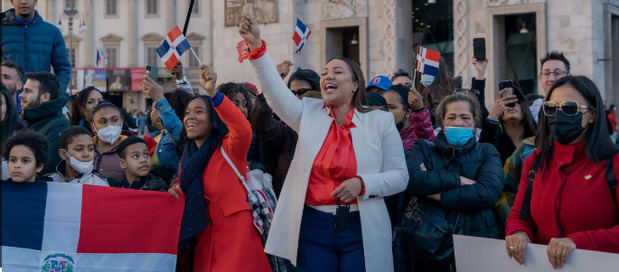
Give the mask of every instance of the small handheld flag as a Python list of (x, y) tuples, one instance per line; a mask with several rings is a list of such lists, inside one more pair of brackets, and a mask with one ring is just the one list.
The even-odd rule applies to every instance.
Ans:
[(182, 54), (188, 50), (192, 48), (181, 31), (178, 26), (175, 26), (168, 34), (167, 36), (160, 46), (156, 50), (158, 54), (169, 70), (171, 71), (178, 62)]
[(297, 47), (296, 54), (298, 54), (309, 37), (311, 33), (309, 29), (301, 20), (297, 18), (296, 27), (295, 26), (295, 31), (292, 38), (294, 41)]
[(418, 46), (417, 55), (417, 62), (416, 71), (426, 74), (437, 76), (439, 67), (440, 59), (440, 53), (436, 51), (431, 50), (424, 47)]

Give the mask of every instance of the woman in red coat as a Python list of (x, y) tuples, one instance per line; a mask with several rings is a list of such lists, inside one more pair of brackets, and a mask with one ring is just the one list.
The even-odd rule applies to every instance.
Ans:
[(247, 156), (252, 136), (251, 126), (245, 117), (228, 98), (215, 89), (216, 75), (205, 66), (201, 67), (200, 83), (210, 97), (200, 96), (191, 100), (186, 109), (183, 124), (188, 139), (181, 158), (180, 187), (187, 196), (181, 231), (181, 241), (190, 241), (195, 244), (193, 271), (272, 271), (263, 248), (261, 237), (254, 226), (250, 207), (247, 201), (247, 193), (237, 176), (219, 151), (221, 146), (242, 174), (246, 175)]
[(610, 139), (601, 97), (594, 83), (584, 76), (566, 76), (556, 81), (550, 90), (542, 108), (544, 114), (541, 118), (536, 143), (539, 148), (524, 162), (523, 173), (537, 169), (533, 182), (529, 182), (525, 173), (522, 176), (515, 202), (507, 221), (505, 242), (508, 255), (520, 263), (524, 263), (526, 243), (547, 244), (547, 257), (553, 268), (557, 269), (564, 265), (569, 254), (576, 248), (581, 249), (619, 253), (619, 222), (616, 186), (608, 183), (607, 176), (607, 169), (613, 170), (608, 173), (616, 174), (619, 169), (618, 149)]

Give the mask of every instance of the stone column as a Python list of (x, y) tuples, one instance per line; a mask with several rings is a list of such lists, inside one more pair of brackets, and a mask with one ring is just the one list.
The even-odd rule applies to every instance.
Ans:
[(396, 63), (396, 51), (395, 47), (396, 39), (396, 5), (395, 0), (383, 0), (383, 6), (384, 10), (383, 17), (384, 26), (382, 49), (384, 55), (383, 68), (379, 70), (379, 74), (388, 75), (395, 69)]
[(137, 0), (130, 0), (126, 2), (127, 4), (128, 15), (129, 24), (127, 41), (128, 45), (129, 52), (128, 57), (128, 66), (133, 67), (138, 66), (139, 62), (139, 53), (138, 36), (139, 35), (138, 28), (138, 17), (139, 17)]
[(410, 73), (413, 71), (413, 52), (412, 37), (413, 33), (412, 24), (412, 1), (408, 0), (397, 0), (396, 4), (395, 27), (396, 34), (395, 47), (395, 66), (393, 71), (387, 71), (390, 72), (395, 72), (395, 70), (401, 68)]
[(453, 13), (454, 35), (453, 45), (454, 51), (454, 76), (462, 76), (462, 86), (470, 86), (471, 73), (470, 68), (471, 58), (470, 47), (471, 41), (469, 33), (469, 7), (468, 0), (453, 0)]
[(82, 48), (85, 48), (85, 54), (87, 58), (85, 65), (89, 67), (93, 67), (96, 65), (95, 61), (96, 52), (95, 35), (96, 31), (95, 16), (95, 5), (94, 0), (86, 0), (87, 6), (85, 10), (86, 22), (87, 29), (86, 33), (85, 46)]

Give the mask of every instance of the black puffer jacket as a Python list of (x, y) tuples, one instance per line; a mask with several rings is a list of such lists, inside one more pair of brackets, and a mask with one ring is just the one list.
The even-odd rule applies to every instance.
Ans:
[[(417, 141), (407, 161), (410, 178), (406, 194), (418, 197), (427, 204), (440, 206), (445, 210), (447, 219), (454, 226), (460, 212), (462, 216), (455, 227), (455, 232), (461, 234), (495, 238), (499, 238), (499, 229), (492, 209), (503, 189), (503, 170), (499, 154), (492, 144), (478, 143), (473, 139), (459, 149), (449, 146), (443, 133), (439, 133), (434, 143), (421, 139)], [(477, 182), (472, 185), (460, 185), (460, 175)], [(436, 193), (441, 193), (441, 202), (424, 197)], [(426, 170), (422, 170), (422, 162)]]

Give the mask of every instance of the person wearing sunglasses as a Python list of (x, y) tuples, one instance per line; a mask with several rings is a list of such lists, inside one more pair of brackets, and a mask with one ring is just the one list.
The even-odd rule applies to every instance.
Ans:
[(512, 210), (508, 217), (505, 244), (508, 256), (523, 264), (525, 260), (527, 243), (547, 244), (547, 258), (554, 269), (563, 267), (574, 248), (615, 253), (619, 253), (619, 222), (617, 197), (618, 193), (612, 181), (616, 181), (617, 172), (619, 168), (618, 147), (610, 140), (601, 96), (596, 86), (589, 78), (582, 76), (566, 76), (556, 81), (551, 88), (542, 107), (543, 113), (540, 117), (540, 127), (536, 136), (536, 143), (539, 148), (524, 162), (523, 173), (530, 173), (531, 181), (523, 174)]

